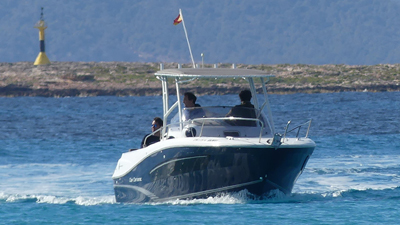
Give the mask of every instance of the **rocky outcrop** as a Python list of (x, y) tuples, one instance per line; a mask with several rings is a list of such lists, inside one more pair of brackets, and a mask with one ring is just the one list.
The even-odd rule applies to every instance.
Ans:
[[(36, 96), (55, 97), (78, 96), (98, 96), (102, 95), (129, 96), (161, 95), (161, 83), (154, 77), (154, 73), (159, 70), (159, 63), (117, 62), (53, 62), (48, 65), (34, 67), (32, 62), (18, 62), (16, 63), (0, 63), (0, 96)], [(252, 65), (238, 64), (236, 68), (262, 69), (276, 76), (268, 83), (268, 89), (270, 93), (284, 94), (289, 93), (310, 93), (356, 91), (371, 91), (375, 92), (390, 91), (400, 91), (400, 64), (388, 65), (388, 64), (368, 66), (334, 65), (305, 65), (301, 64), (295, 65), (286, 64), (274, 65)], [(237, 93), (246, 86), (245, 82), (239, 80), (223, 81), (209, 80), (182, 85), (182, 91), (189, 90), (201, 95), (208, 94), (222, 94)], [(177, 63), (165, 63), (164, 68), (177, 68)], [(231, 64), (218, 64), (219, 68), (231, 67)], [(204, 65), (208, 68), (213, 65)], [(182, 66), (190, 67), (190, 64)], [(175, 91), (171, 89), (172, 94)]]

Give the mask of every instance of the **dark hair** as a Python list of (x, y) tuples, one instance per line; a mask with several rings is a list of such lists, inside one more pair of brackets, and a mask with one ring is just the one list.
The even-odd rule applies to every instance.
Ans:
[(250, 101), (252, 97), (252, 95), (250, 91), (251, 90), (249, 90), (245, 89), (247, 90), (242, 90), (239, 94), (239, 96), (242, 102), (243, 101)]
[(161, 118), (157, 117), (156, 116), (153, 120), (159, 125), (160, 125), (161, 128), (163, 125), (163, 120)]
[(185, 91), (184, 96), (187, 96), (188, 98), (188, 100), (193, 100), (193, 103), (195, 103), (197, 99), (197, 97), (191, 92), (186, 92)]

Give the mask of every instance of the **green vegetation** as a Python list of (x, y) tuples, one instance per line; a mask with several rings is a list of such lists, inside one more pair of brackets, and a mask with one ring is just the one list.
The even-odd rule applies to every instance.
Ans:
[[(390, 65), (361, 66), (339, 65), (315, 65), (297, 64), (293, 65), (289, 64), (265, 65), (266, 64), (254, 65), (238, 64), (237, 68), (257, 69), (262, 70), (275, 75), (268, 84), (278, 85), (301, 86), (332, 85), (351, 84), (356, 82), (359, 84), (375, 82), (374, 84), (399, 82), (400, 76), (400, 64)], [(153, 74), (159, 69), (153, 65), (142, 64), (140, 67), (135, 66), (133, 67), (128, 65), (104, 66), (96, 66), (83, 70), (87, 73), (94, 75), (96, 80), (103, 82), (110, 82), (130, 84), (149, 83), (159, 82)], [(230, 80), (222, 79), (206, 79), (196, 80), (196, 86), (207, 87), (218, 85), (240, 86), (246, 84), (246, 81), (240, 78)], [(231, 68), (232, 64), (218, 64), (218, 68)], [(210, 68), (214, 66), (211, 64), (206, 64), (205, 67)], [(166, 64), (166, 68), (170, 68), (175, 65)], [(185, 68), (190, 67), (190, 64), (182, 66)], [(182, 86), (194, 85), (192, 83)]]
[[(9, 91), (14, 87), (21, 87), (34, 90), (52, 97), (52, 90), (60, 90), (66, 93), (70, 90), (81, 90), (81, 94), (90, 92), (93, 96), (97, 93), (103, 93), (122, 95), (138, 95), (161, 94), (161, 83), (153, 74), (159, 70), (157, 63), (102, 62), (98, 63), (64, 62), (55, 62), (46, 66), (36, 67), (27, 61), (21, 63), (0, 63), (0, 73), (4, 75), (0, 76), (0, 92), (2, 96), (10, 96)], [(303, 92), (310, 93), (344, 91), (362, 91), (366, 89), (370, 91), (400, 91), (400, 64), (380, 64), (372, 66), (330, 65), (285, 64), (269, 65), (261, 64), (259, 65), (237, 64), (237, 68), (258, 69), (270, 74), (276, 75), (268, 82), (268, 90), (273, 93), (286, 93)], [(216, 93), (222, 94), (235, 92), (239, 88), (247, 88), (247, 81), (241, 78), (231, 79), (201, 79), (182, 84), (183, 89), (202, 89), (201, 94)], [(165, 63), (165, 68), (177, 68), (177, 63)], [(231, 68), (232, 64), (218, 64), (219, 68)], [(18, 95), (25, 95), (36, 96), (31, 93), (18, 92)], [(174, 81), (170, 79), (170, 88), (174, 87)], [(184, 68), (191, 67), (191, 64), (184, 64)], [(206, 64), (205, 67), (213, 67), (213, 64)], [(75, 91), (71, 91), (70, 93), (78, 93)], [(11, 95), (17, 95), (13, 91)]]

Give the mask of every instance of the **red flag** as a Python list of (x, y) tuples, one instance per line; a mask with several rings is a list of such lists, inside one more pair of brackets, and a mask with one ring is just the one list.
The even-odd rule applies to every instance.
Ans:
[(173, 24), (176, 25), (182, 22), (182, 18), (180, 14), (179, 14), (176, 19), (175, 19)]

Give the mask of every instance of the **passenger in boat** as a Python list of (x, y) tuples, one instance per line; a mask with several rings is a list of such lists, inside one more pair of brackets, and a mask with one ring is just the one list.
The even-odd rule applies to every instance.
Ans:
[(205, 116), (205, 112), (204, 111), (199, 104), (196, 103), (197, 97), (191, 92), (185, 92), (184, 95), (183, 104), (184, 102), (185, 107), (183, 115), (183, 120), (185, 121), (190, 119), (201, 118)]
[[(152, 122), (152, 133), (156, 131), (158, 131), (157, 132), (151, 135), (150, 134), (146, 134), (142, 140), (141, 144), (141, 148), (146, 147), (150, 145), (160, 141), (160, 131), (163, 125), (163, 121), (161, 118), (157, 117), (155, 117)], [(147, 140), (146, 138), (147, 136)]]
[[(239, 93), (239, 97), (241, 101), (241, 104), (239, 105), (234, 106), (226, 116), (229, 117), (233, 117), (252, 118), (256, 118), (256, 114), (254, 109), (254, 105), (250, 102), (252, 97), (250, 90), (245, 89), (247, 90), (243, 90)], [(238, 120), (232, 121), (231, 125), (244, 126), (256, 126), (256, 122), (254, 121)]]

